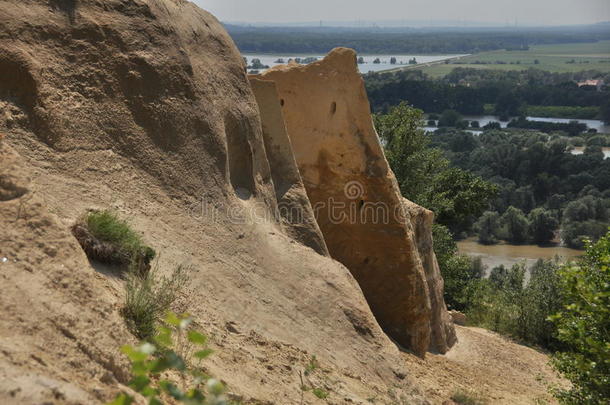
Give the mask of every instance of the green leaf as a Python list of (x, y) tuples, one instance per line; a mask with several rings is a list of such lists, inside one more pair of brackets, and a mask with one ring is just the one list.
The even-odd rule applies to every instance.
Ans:
[(200, 333), (196, 331), (191, 330), (190, 332), (189, 330), (187, 335), (189, 341), (195, 344), (204, 345), (207, 343), (207, 337)]
[(148, 385), (150, 383), (150, 379), (144, 375), (138, 375), (133, 378), (129, 383), (129, 387), (133, 388), (134, 390), (141, 393)]
[(213, 352), (213, 350), (209, 349), (203, 349), (205, 350), (198, 351), (194, 353), (194, 357), (198, 358), (199, 359), (204, 359), (210, 356)]
[(175, 327), (179, 327), (181, 321), (176, 314), (170, 311), (166, 314), (165, 322)]
[(185, 396), (185, 394), (176, 386), (172, 383), (166, 380), (163, 380), (159, 382), (159, 386), (168, 394), (172, 397), (177, 400), (182, 400)]
[(158, 398), (154, 397), (149, 399), (149, 405), (163, 405), (163, 404)]
[(134, 398), (124, 393), (121, 393), (111, 402), (106, 405), (129, 405), (133, 403), (134, 402)]
[(121, 351), (133, 362), (141, 362), (146, 360), (148, 356), (147, 354), (140, 351), (132, 346), (128, 345), (121, 347)]
[(172, 341), (171, 337), (172, 333), (171, 329), (170, 329), (166, 327), (159, 327), (159, 332), (154, 338), (155, 342), (159, 345), (163, 347), (171, 347), (172, 343)]

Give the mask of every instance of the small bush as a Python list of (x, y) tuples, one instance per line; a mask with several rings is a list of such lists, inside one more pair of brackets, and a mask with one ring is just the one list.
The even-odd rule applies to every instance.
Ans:
[(184, 267), (178, 266), (169, 278), (157, 276), (158, 267), (143, 275), (131, 270), (128, 275), (126, 285), (126, 300), (122, 313), (128, 327), (133, 334), (140, 339), (149, 339), (156, 333), (157, 325), (162, 316), (168, 311), (179, 295), (189, 280)]
[[(207, 337), (197, 331), (190, 329), (191, 319), (185, 316), (179, 317), (170, 312), (165, 319), (164, 326), (159, 328), (159, 333), (152, 337), (150, 342), (143, 343), (136, 347), (130, 346), (125, 346), (121, 349), (129, 358), (132, 368), (132, 378), (128, 385), (133, 390), (147, 399), (149, 404), (161, 405), (165, 403), (182, 403), (196, 405), (230, 405), (236, 403), (226, 398), (224, 385), (220, 381), (206, 376), (198, 365), (191, 366), (185, 357), (177, 350), (175, 342), (179, 336), (185, 336), (191, 346), (196, 348), (192, 356), (199, 362), (208, 357), (212, 352), (207, 346)], [(121, 393), (109, 405), (130, 405), (136, 400), (131, 394)], [(167, 371), (173, 371), (179, 374), (181, 383), (177, 384), (164, 378)]]
[(120, 219), (115, 212), (107, 210), (90, 212), (72, 227), (72, 232), (79, 242), (90, 260), (94, 260), (104, 263), (124, 266), (126, 268), (135, 266), (140, 274), (144, 274), (150, 270), (150, 263), (154, 258), (156, 254), (154, 250), (144, 244), (141, 236), (130, 227), (128, 223)]
[(562, 347), (556, 338), (557, 329), (547, 318), (562, 308), (562, 294), (559, 287), (559, 279), (557, 274), (559, 265), (556, 261), (546, 260), (540, 260), (530, 268), (531, 277), (528, 283), (524, 283), (526, 270), (524, 264), (517, 264), (510, 268), (499, 266), (492, 269), (489, 279), (480, 280), (476, 286), (468, 307), (468, 319), (472, 324), (488, 328), (526, 343), (543, 347), (547, 349), (557, 349)]

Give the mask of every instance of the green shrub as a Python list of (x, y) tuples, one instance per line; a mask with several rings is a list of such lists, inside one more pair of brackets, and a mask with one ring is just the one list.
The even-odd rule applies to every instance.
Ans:
[(145, 245), (140, 235), (130, 227), (126, 221), (120, 219), (117, 214), (109, 210), (91, 211), (72, 227), (72, 231), (75, 236), (85, 251), (89, 259), (109, 264), (121, 265), (126, 268), (137, 266), (138, 271), (143, 274), (150, 269), (150, 262), (155, 258), (155, 251), (150, 247)]
[(487, 211), (483, 213), (483, 214), (475, 224), (475, 228), (478, 232), (478, 241), (482, 244), (489, 245), (498, 243), (498, 236), (500, 232), (500, 216), (497, 212), (493, 211)]
[(557, 312), (562, 306), (562, 296), (559, 286), (559, 279), (557, 275), (559, 264), (555, 261), (548, 261), (539, 260), (530, 270), (531, 277), (528, 283), (524, 284), (526, 270), (524, 264), (515, 265), (511, 268), (500, 266), (492, 269), (489, 279), (482, 280), (477, 284), (468, 307), (468, 319), (473, 324), (488, 328), (500, 333), (517, 339), (525, 343), (542, 346), (548, 349), (555, 349), (561, 346), (556, 337), (556, 328), (547, 318)]
[(570, 389), (557, 391), (556, 394), (561, 402), (568, 404), (607, 404), (610, 400), (610, 231), (594, 245), (588, 244), (585, 257), (578, 262), (564, 266), (559, 273), (561, 290), (564, 297), (564, 307), (551, 319), (557, 324), (559, 340), (568, 346), (566, 350), (555, 355), (552, 363), (558, 371), (573, 384)]
[(442, 225), (434, 224), (432, 229), (433, 231), (434, 249), (444, 281), (444, 287), (445, 301), (450, 309), (465, 310), (471, 299), (474, 284), (483, 276), (485, 270), (480, 259), (473, 259), (465, 255), (458, 254), (457, 245), (448, 229)]
[(128, 327), (133, 334), (140, 339), (149, 339), (156, 333), (157, 325), (162, 316), (168, 311), (179, 295), (189, 280), (184, 267), (180, 266), (176, 268), (169, 278), (158, 276), (158, 266), (144, 275), (131, 271), (128, 275), (125, 286), (126, 290), (126, 300), (125, 305), (121, 311)]
[[(148, 342), (143, 343), (138, 346), (125, 346), (121, 349), (128, 357), (131, 363), (132, 378), (128, 385), (133, 390), (148, 400), (148, 404), (159, 405), (176, 402), (195, 405), (228, 405), (236, 403), (226, 398), (224, 385), (219, 381), (205, 375), (199, 365), (201, 361), (209, 356), (212, 352), (207, 346), (207, 337), (197, 331), (190, 329), (191, 319), (185, 316), (179, 317), (170, 312), (165, 319), (165, 325), (159, 328), (159, 332)], [(197, 365), (191, 365), (189, 360), (180, 353), (178, 342), (180, 336), (184, 336), (190, 345), (197, 347), (192, 355), (196, 360)], [(108, 405), (129, 405), (135, 402), (134, 396), (126, 393), (121, 393)], [(181, 384), (175, 383), (165, 378), (168, 371), (179, 373)]]

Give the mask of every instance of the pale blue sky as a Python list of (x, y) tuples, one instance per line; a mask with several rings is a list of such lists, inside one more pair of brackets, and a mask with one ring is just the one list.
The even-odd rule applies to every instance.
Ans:
[(432, 21), (437, 20), (470, 21), (504, 24), (508, 23), (513, 24), (517, 21), (519, 25), (534, 24), (553, 25), (593, 23), (610, 20), (610, 0), (365, 0), (192, 0), (199, 6), (211, 12), (223, 21), (274, 22), (299, 22), (308, 21), (405, 20)]

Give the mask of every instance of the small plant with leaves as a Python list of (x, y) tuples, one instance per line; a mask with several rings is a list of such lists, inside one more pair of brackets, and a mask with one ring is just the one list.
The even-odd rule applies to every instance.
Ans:
[(312, 355), (312, 356), (308, 364), (306, 365), (304, 373), (307, 376), (317, 369), (318, 367), (319, 369), (319, 364), (316, 355)]
[[(182, 356), (176, 338), (183, 335), (194, 348), (192, 355), (197, 363), (208, 357), (212, 352), (207, 345), (207, 337), (199, 332), (191, 328), (192, 320), (186, 316), (178, 316), (170, 312), (165, 319), (165, 324), (159, 328), (158, 333), (149, 341), (136, 346), (125, 345), (122, 350), (127, 356), (131, 363), (132, 378), (128, 385), (132, 390), (147, 399), (149, 405), (163, 405), (169, 398), (173, 402), (195, 405), (229, 405), (234, 403), (225, 396), (225, 387), (221, 382), (204, 374), (199, 367), (191, 365), (191, 360)], [(121, 393), (109, 405), (130, 405), (135, 401), (135, 397), (127, 393)], [(171, 372), (179, 373), (181, 384), (175, 383), (166, 377)]]
[(320, 387), (315, 386), (310, 380), (310, 378), (315, 371), (319, 369), (320, 365), (316, 356), (312, 355), (303, 372), (299, 372), (301, 393), (301, 403), (303, 403), (303, 393), (309, 391), (315, 396), (320, 399), (326, 400), (329, 396), (329, 392), (324, 389)]

